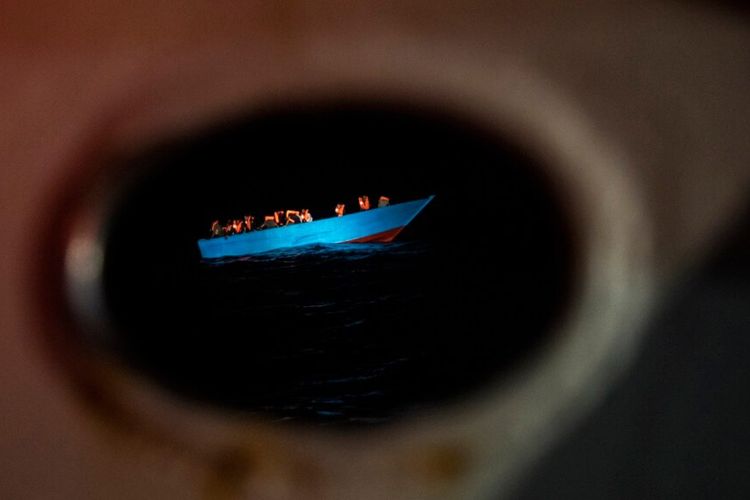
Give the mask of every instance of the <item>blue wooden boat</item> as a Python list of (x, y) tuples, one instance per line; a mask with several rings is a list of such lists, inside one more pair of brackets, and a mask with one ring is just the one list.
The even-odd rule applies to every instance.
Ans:
[(227, 236), (199, 240), (198, 244), (202, 258), (207, 259), (251, 255), (286, 248), (315, 244), (378, 242), (390, 242), (431, 202), (434, 196), (409, 202), (405, 202), (306, 223), (299, 223)]

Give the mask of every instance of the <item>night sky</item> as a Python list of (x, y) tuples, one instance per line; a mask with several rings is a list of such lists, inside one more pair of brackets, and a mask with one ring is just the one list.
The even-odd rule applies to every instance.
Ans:
[[(135, 165), (148, 165), (150, 177), (131, 200), (133, 204), (125, 209), (133, 219), (140, 217), (169, 222), (171, 237), (165, 239), (167, 244), (176, 236), (191, 238), (207, 236), (211, 221), (238, 218), (249, 213), (258, 218), (275, 210), (310, 208), (315, 218), (331, 217), (336, 203), (346, 203), (348, 212), (357, 209), (357, 195), (368, 194), (374, 204), (382, 193), (395, 203), (440, 193), (435, 202), (447, 208), (440, 216), (449, 218), (444, 222), (458, 224), (461, 218), (507, 216), (507, 207), (522, 205), (535, 186), (521, 186), (515, 176), (528, 174), (517, 169), (525, 160), (498, 149), (498, 144), (476, 135), (477, 131), (445, 122), (437, 115), (410, 114), (377, 107), (352, 106), (332, 109), (315, 107), (284, 113), (269, 113), (248, 121), (226, 126), (198, 140), (191, 138), (182, 144), (168, 145), (163, 151), (132, 160)], [(438, 237), (431, 229), (421, 233), (420, 237)]]

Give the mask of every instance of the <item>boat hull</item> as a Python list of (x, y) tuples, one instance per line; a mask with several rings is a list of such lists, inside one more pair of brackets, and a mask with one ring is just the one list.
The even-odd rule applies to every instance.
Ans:
[(434, 195), (427, 198), (387, 206), (307, 223), (297, 223), (278, 228), (260, 230), (235, 235), (199, 240), (198, 245), (202, 258), (208, 259), (258, 254), (280, 249), (315, 244), (382, 242), (390, 242), (432, 201)]

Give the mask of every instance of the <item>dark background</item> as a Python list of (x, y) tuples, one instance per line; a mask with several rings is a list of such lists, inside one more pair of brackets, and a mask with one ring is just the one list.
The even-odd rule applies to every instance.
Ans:
[[(355, 410), (364, 421), (369, 414), (384, 419), (460, 397), (508, 368), (541, 342), (551, 322), (564, 312), (574, 248), (553, 188), (524, 154), (475, 127), (404, 106), (354, 103), (268, 112), (129, 159), (127, 167), (145, 172), (126, 183), (108, 231), (105, 265), (107, 299), (116, 329), (106, 346), (157, 381), (187, 398), (250, 411), (266, 411), (281, 419), (302, 401), (340, 400), (336, 393), (381, 395)], [(196, 241), (208, 235), (211, 222), (253, 214), (258, 218), (277, 209), (309, 208), (316, 219), (332, 216), (335, 203), (345, 202), (352, 212), (359, 194), (368, 194), (374, 203), (382, 193), (396, 203), (436, 194), (435, 200), (404, 230), (392, 252), (373, 251), (361, 260), (326, 252), (289, 258), (211, 263), (201, 262)], [(320, 394), (299, 394), (299, 387), (316, 383)], [(321, 420), (319, 413), (294, 414), (295, 418)], [(352, 380), (348, 386), (331, 385), (330, 381)], [(307, 314), (312, 306), (322, 308), (319, 315)]]

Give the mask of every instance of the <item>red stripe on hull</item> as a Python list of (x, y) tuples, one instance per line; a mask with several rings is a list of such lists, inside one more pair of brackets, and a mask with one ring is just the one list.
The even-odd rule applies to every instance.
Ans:
[(392, 242), (396, 237), (405, 227), (400, 227), (398, 228), (375, 234), (352, 240), (347, 241), (344, 243), (357, 243), (380, 242)]

